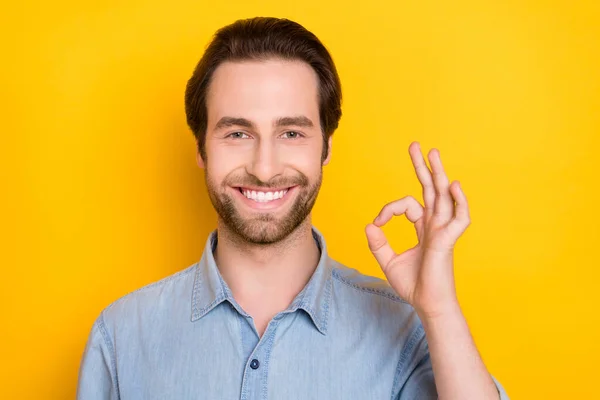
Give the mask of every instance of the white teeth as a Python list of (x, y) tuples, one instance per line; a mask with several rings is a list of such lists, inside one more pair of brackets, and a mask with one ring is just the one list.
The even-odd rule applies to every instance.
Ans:
[(283, 190), (275, 192), (268, 192), (244, 190), (243, 192), (244, 196), (255, 201), (260, 202), (267, 202), (279, 199), (283, 197), (287, 192), (287, 190)]

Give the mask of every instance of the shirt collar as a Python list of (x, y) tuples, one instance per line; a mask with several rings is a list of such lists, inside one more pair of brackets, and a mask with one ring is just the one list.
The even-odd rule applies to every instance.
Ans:
[[(241, 314), (247, 317), (250, 316), (243, 311), (234, 299), (228, 285), (223, 279), (217, 267), (214, 257), (213, 252), (217, 244), (217, 231), (215, 230), (209, 235), (201, 260), (197, 263), (194, 280), (192, 295), (192, 309), (191, 322), (195, 321), (201, 318), (222, 302), (226, 300)], [(331, 293), (332, 261), (328, 255), (325, 241), (323, 236), (316, 228), (312, 227), (312, 234), (321, 251), (320, 259), (316, 268), (308, 283), (295, 298), (287, 309), (283, 313), (294, 312), (301, 308), (308, 314), (318, 331), (325, 335), (327, 331), (327, 326)]]

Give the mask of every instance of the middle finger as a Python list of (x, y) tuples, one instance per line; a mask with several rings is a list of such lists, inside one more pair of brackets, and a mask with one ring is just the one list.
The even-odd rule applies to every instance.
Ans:
[(432, 172), (436, 197), (434, 210), (434, 214), (444, 219), (444, 222), (449, 221), (453, 216), (454, 203), (449, 188), (449, 181), (443, 167), (441, 160), (439, 149), (431, 149), (428, 156), (432, 168)]

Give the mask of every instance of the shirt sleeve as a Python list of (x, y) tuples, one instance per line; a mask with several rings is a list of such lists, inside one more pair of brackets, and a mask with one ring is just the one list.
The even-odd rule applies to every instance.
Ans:
[[(436, 400), (439, 398), (436, 390), (431, 361), (429, 353), (427, 353), (411, 373), (396, 400), (410, 400), (414, 399), (425, 400)], [(495, 384), (498, 391), (500, 400), (509, 400), (507, 393), (497, 379), (491, 376)]]
[(498, 392), (500, 396), (500, 400), (509, 400), (509, 398), (505, 390), (498, 380), (492, 375), (493, 376), (491, 376), (497, 388)]
[(116, 379), (113, 347), (105, 327), (102, 313), (95, 322), (89, 335), (80, 365), (76, 400), (119, 400), (118, 388)]

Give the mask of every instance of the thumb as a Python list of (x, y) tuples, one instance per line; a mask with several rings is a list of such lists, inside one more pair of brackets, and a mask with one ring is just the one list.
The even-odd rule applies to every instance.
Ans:
[(369, 247), (374, 256), (382, 269), (385, 268), (395, 255), (394, 251), (391, 247), (382, 229), (374, 224), (370, 224), (366, 226), (365, 231)]

